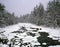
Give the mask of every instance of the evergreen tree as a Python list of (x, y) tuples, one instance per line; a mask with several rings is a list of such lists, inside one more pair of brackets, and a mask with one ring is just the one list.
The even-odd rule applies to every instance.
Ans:
[(11, 25), (17, 23), (16, 18), (13, 12), (13, 14), (12, 14), (8, 12), (5, 10), (5, 6), (0, 3), (0, 27), (6, 26), (7, 25)]
[(60, 25), (60, 22), (57, 21), (60, 21), (60, 13), (59, 15), (60, 11), (60, 8), (59, 10), (60, 6), (60, 1), (58, 0), (51, 0), (53, 1), (49, 1), (47, 9), (47, 11), (48, 23), (52, 23), (50, 24), (54, 26), (55, 29), (55, 26), (59, 25), (58, 26)]
[(0, 12), (4, 11), (5, 9), (4, 10), (5, 6), (0, 3)]

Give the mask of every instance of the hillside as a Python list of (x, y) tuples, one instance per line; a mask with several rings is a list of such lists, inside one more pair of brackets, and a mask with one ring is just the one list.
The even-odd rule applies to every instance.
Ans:
[[(36, 45), (40, 45), (38, 41), (37, 42), (37, 37), (39, 37), (40, 36), (38, 32), (45, 32), (49, 33), (49, 37), (52, 38), (54, 39), (52, 40), (58, 40), (58, 38), (60, 42), (60, 29), (59, 28), (55, 28), (57, 29), (47, 27), (39, 26), (33, 24), (27, 23), (18, 23), (18, 24), (7, 26), (4, 28), (0, 28), (0, 34), (1, 36), (0, 35), (0, 39), (2, 35), (1, 34), (5, 34), (3, 35), (9, 40), (8, 45), (11, 41), (11, 39), (15, 39), (16, 40), (16, 44), (18, 44), (13, 46), (15, 47), (19, 47), (20, 44), (19, 43), (20, 39), (24, 40), (23, 41), (23, 43), (31, 43), (32, 46)], [(56, 45), (57, 46), (48, 46), (51, 47), (60, 47), (60, 46)], [(38, 28), (40, 30), (35, 30)], [(31, 33), (33, 34), (28, 34)], [(34, 34), (36, 35), (31, 35)], [(27, 46), (30, 44), (26, 45)], [(23, 27), (23, 28), (22, 29), (22, 27)], [(3, 37), (2, 36), (2, 38), (3, 38)]]

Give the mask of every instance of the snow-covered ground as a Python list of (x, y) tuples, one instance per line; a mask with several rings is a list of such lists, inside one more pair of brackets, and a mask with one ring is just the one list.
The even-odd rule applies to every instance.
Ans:
[[(25, 23), (19, 23), (17, 24), (8, 26), (4, 28), (0, 28), (0, 33), (3, 32), (2, 34), (3, 34), (7, 37), (9, 41), (16, 36), (17, 36), (18, 39), (23, 39), (23, 43), (31, 43), (31, 45), (39, 45), (38, 41), (37, 40), (38, 35), (39, 36), (38, 32), (44, 32), (48, 32), (50, 35), (48, 36), (54, 39), (60, 39), (60, 28), (54, 28), (56, 29), (52, 28), (46, 27), (34, 25), (35, 24)], [(27, 34), (30, 33), (29, 32), (37, 34), (35, 35), (37, 36), (33, 37)], [(37, 27), (38, 28), (40, 29), (41, 27), (41, 30), (37, 30), (39, 31), (37, 32), (35, 31)], [(60, 47), (60, 45), (56, 46), (48, 46), (51, 47)], [(25, 29), (27, 30), (20, 29), (23, 27), (27, 28)], [(15, 31), (19, 31), (21, 32), (12, 33)], [(15, 46), (13, 47), (19, 47), (19, 45)], [(5, 47), (5, 45), (2, 46), (3, 47)], [(15, 43), (17, 43), (20, 41), (16, 40), (19, 41)], [(1, 34), (0, 36), (1, 38)], [(7, 46), (6, 45), (6, 47), (7, 47)], [(22, 45), (22, 47), (23, 47), (23, 46)], [(1, 46), (1, 44), (0, 45)]]

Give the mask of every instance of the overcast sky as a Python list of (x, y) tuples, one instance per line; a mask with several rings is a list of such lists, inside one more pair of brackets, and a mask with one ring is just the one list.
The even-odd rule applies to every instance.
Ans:
[(33, 10), (34, 6), (39, 5), (40, 1), (44, 6), (46, 9), (47, 5), (47, 4), (49, 0), (0, 0), (0, 3), (3, 3), (5, 6), (7, 11), (11, 13), (13, 13), (14, 12), (16, 16), (18, 16), (29, 13)]

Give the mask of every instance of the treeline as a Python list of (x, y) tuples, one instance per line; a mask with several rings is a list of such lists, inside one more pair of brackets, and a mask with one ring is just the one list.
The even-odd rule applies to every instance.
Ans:
[(39, 3), (41, 4), (35, 6), (33, 12), (32, 10), (30, 14), (25, 14), (27, 15), (20, 16), (20, 18), (16, 17), (15, 16), (13, 12), (12, 14), (5, 10), (5, 6), (4, 5), (0, 3), (0, 27), (6, 26), (7, 25), (11, 25), (19, 22), (32, 23), (36, 24), (37, 25), (42, 25), (55, 27), (59, 26), (60, 28), (60, 0), (51, 0), (53, 1), (50, 0), (48, 3), (47, 8), (45, 10), (43, 4)]
[(14, 13), (12, 13), (12, 14), (5, 10), (5, 6), (1, 3), (0, 4), (0, 27), (5, 27), (3, 26), (11, 25), (17, 23), (17, 17), (14, 16)]
[(33, 12), (32, 10), (30, 14), (27, 14), (20, 17), (20, 22), (26, 22), (33, 23), (39, 25), (40, 25), (52, 26), (53, 27), (60, 26), (60, 0), (52, 0), (51, 2), (50, 0), (45, 11), (43, 4), (40, 3), (39, 5), (36, 5), (36, 8), (35, 6)]

